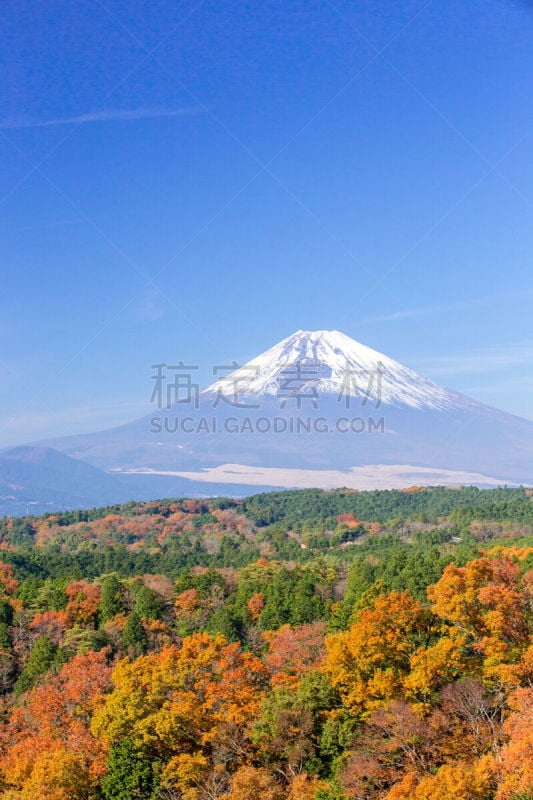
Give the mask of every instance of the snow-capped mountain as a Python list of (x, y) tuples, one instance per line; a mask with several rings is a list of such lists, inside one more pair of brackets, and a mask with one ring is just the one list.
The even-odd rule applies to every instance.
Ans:
[(153, 497), (183, 494), (184, 480), (189, 481), (187, 493), (208, 493), (226, 484), (230, 493), (245, 492), (259, 486), (384, 488), (396, 486), (468, 483), (491, 485), (507, 483), (533, 484), (533, 423), (487, 406), (440, 385), (338, 331), (298, 331), (207, 388), (200, 394), (198, 406), (178, 403), (120, 427), (103, 432), (48, 441), (44, 444), (131, 482), (133, 499), (140, 494), (138, 481), (144, 480), (142, 497), (146, 497), (146, 480), (153, 481)]
[(449, 409), (468, 405), (468, 399), (427, 379), (385, 355), (358, 342), (339, 331), (307, 331), (299, 330), (230, 374), (212, 384), (204, 393), (240, 394), (261, 396), (268, 395), (283, 398), (298, 394), (311, 398), (315, 395), (333, 394), (340, 398), (347, 394), (386, 405), (405, 406), (421, 409)]

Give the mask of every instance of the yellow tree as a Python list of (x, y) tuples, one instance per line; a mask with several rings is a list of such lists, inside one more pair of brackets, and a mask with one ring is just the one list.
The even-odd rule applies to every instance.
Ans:
[(120, 661), (112, 675), (114, 689), (93, 719), (92, 729), (98, 737), (107, 743), (117, 742), (126, 737), (133, 742), (135, 748), (160, 764), (162, 784), (181, 791), (189, 800), (194, 800), (197, 786), (203, 782), (216, 779), (222, 761), (230, 772), (246, 759), (249, 746), (248, 729), (258, 714), (268, 680), (268, 670), (255, 655), (243, 652), (238, 644), (228, 644), (222, 635), (212, 637), (205, 632), (184, 638), (181, 647), (173, 646), (164, 647), (160, 652), (142, 656), (132, 663), (127, 660)]
[(533, 688), (522, 688), (515, 691), (510, 698), (511, 713), (504, 725), (505, 731), (509, 738), (508, 744), (503, 748), (501, 755), (501, 777), (496, 796), (498, 800), (510, 800), (514, 798), (530, 796), (533, 791)]
[(401, 782), (392, 787), (385, 796), (385, 800), (492, 800), (496, 783), (496, 762), (493, 756), (486, 755), (475, 761), (461, 761), (445, 764), (434, 774), (426, 775), (420, 779), (413, 773), (408, 774)]
[(334, 686), (340, 691), (343, 701), (354, 714), (363, 714), (387, 700), (401, 695), (403, 681), (410, 671), (411, 659), (428, 633), (427, 615), (419, 602), (410, 597), (409, 592), (394, 593), (376, 598), (373, 607), (360, 612), (357, 620), (348, 631), (329, 636), (326, 643), (327, 649), (326, 669)]
[(442, 578), (427, 590), (428, 597), (432, 604), (432, 611), (449, 625), (448, 636), (458, 636), (470, 643), (479, 655), (480, 664), (486, 676), (501, 680), (506, 673), (505, 665), (518, 662), (530, 642), (530, 632), (528, 628), (528, 610), (531, 598), (530, 584), (531, 580), (529, 573), (522, 577), (519, 560), (501, 555), (493, 560), (486, 557), (474, 560), (464, 567), (449, 565), (444, 571)]

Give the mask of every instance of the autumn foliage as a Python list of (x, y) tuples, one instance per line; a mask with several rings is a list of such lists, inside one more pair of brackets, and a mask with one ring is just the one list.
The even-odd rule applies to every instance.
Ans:
[[(22, 536), (20, 549), (9, 539), (0, 571), (0, 798), (7, 800), (465, 800), (529, 800), (533, 795), (533, 547), (528, 532), (531, 496), (522, 491), (517, 520), (497, 521), (502, 538), (488, 542), (496, 525), (488, 515), (479, 521), (468, 507), (428, 519), (398, 522), (398, 516), (382, 514), (377, 521), (362, 493), (329, 493), (324, 503), (363, 504), (333, 506), (332, 513), (308, 520), (299, 506), (285, 527), (276, 520), (277, 508), (288, 501), (279, 493), (260, 502), (185, 500), (114, 509), (66, 523), (58, 514), (31, 522), (32, 558), (27, 558), (28, 525), (11, 521), (3, 525), (9, 537)], [(398, 503), (422, 503), (426, 490), (414, 486)], [(355, 531), (364, 539), (356, 546), (345, 531)], [(108, 570), (115, 558), (133, 566)], [(79, 564), (93, 565), (84, 574), (68, 549), (74, 548)]]

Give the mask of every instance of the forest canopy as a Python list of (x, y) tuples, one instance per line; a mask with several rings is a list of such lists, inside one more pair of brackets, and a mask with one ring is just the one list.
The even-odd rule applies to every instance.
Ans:
[(248, 498), (176, 499), (0, 520), (0, 797), (10, 800), (366, 800), (527, 800), (533, 796), (533, 492), (526, 489), (414, 488), (404, 491), (309, 490), (267, 493)]

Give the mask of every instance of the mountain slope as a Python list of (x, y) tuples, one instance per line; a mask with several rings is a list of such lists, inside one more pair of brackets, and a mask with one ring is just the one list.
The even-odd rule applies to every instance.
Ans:
[(244, 396), (287, 396), (298, 387), (303, 392), (341, 396), (366, 397), (368, 401), (380, 401), (386, 405), (405, 406), (420, 409), (448, 409), (469, 406), (470, 400), (429, 380), (381, 353), (357, 342), (339, 331), (304, 331), (300, 330), (209, 387), (203, 394), (215, 393), (232, 394), (235, 385)]
[[(133, 499), (150, 500), (156, 497), (203, 497), (223, 494), (227, 487), (224, 482), (208, 481), (198, 482), (177, 476), (156, 476), (152, 478), (141, 474), (125, 477), (116, 473), (110, 473), (48, 447), (21, 446), (0, 452), (0, 517), (10, 515), (37, 514), (75, 508), (88, 508), (126, 502)], [(248, 484), (243, 480), (236, 481), (230, 492), (235, 496), (243, 496), (259, 491), (256, 484)], [(271, 488), (269, 483), (260, 486), (260, 490)]]
[(69, 457), (50, 448), (42, 447), (21, 446), (0, 452), (0, 514), (40, 513), (60, 508), (85, 507), (100, 503), (116, 502), (120, 499), (127, 500), (125, 493), (118, 479), (91, 465)]
[[(297, 332), (201, 392), (198, 408), (180, 402), (121, 427), (98, 433), (55, 440), (46, 444), (128, 480), (151, 477), (154, 495), (160, 494), (158, 480), (167, 477), (224, 481), (232, 471), (239, 482), (246, 482), (246, 475), (266, 485), (284, 469), (283, 486), (301, 486), (302, 471), (314, 470), (317, 487), (330, 485), (332, 471), (346, 474), (343, 484), (359, 488), (351, 469), (372, 466), (368, 476), (376, 476), (376, 486), (398, 485), (410, 475), (410, 483), (440, 483), (533, 483), (533, 423), (487, 406), (428, 380), (390, 358), (335, 331)], [(306, 473), (305, 485), (312, 481)]]

